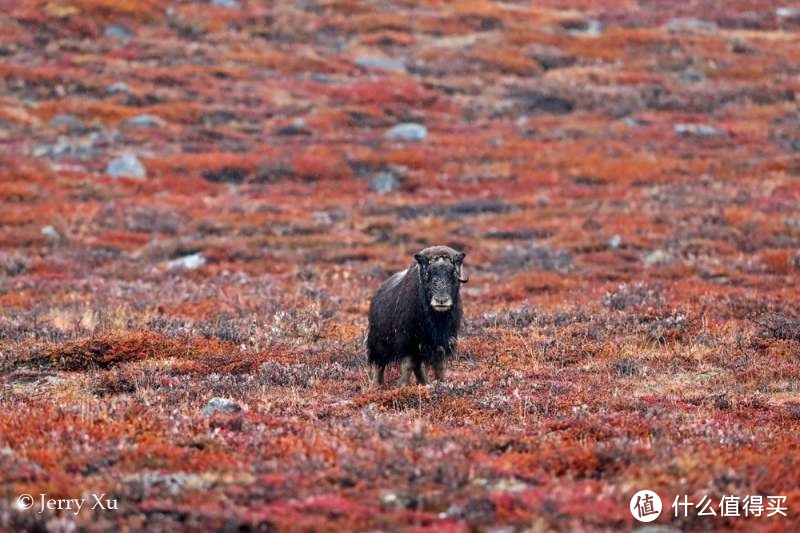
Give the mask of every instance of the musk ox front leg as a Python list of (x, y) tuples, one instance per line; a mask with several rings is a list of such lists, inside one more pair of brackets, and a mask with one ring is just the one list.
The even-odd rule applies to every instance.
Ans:
[(410, 382), (410, 375), (415, 366), (412, 357), (404, 357), (401, 362), (401, 373), (400, 386), (408, 386)]
[(422, 365), (422, 361), (411, 357), (407, 357), (402, 360), (401, 364), (402, 374), (400, 382), (401, 386), (408, 386), (410, 383), (410, 378), (412, 370), (419, 385), (426, 385), (428, 382)]

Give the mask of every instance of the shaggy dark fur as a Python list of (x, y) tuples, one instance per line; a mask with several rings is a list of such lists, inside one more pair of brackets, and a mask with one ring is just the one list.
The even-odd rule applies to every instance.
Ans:
[(380, 286), (371, 302), (367, 340), (368, 360), (373, 366), (373, 380), (378, 384), (383, 384), (385, 365), (396, 360), (402, 361), (402, 384), (408, 384), (412, 369), (419, 384), (428, 383), (422, 365), (428, 362), (433, 368), (437, 379), (444, 380), (445, 360), (455, 352), (462, 311), (459, 289), (460, 284), (466, 282), (461, 272), (464, 254), (445, 246), (434, 246), (425, 249), (415, 255), (416, 263), (404, 271), (396, 273)]

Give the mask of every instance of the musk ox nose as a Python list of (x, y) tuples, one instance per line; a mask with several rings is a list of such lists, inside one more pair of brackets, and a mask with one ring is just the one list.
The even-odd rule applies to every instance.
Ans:
[(452, 306), (452, 300), (450, 296), (434, 296), (431, 301), (431, 305), (435, 310), (440, 311), (445, 311), (449, 310)]

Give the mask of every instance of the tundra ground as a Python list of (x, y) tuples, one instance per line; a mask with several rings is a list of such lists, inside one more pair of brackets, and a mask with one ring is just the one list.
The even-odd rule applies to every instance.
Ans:
[[(800, 261), (800, 12), (771, 1), (639, 2), (632, 1), (452, 2), (321, 2), (65, 0), (3, 1), (0, 13), (0, 519), (2, 529), (172, 530), (217, 528), (274, 530), (519, 529), (602, 529), (635, 527), (628, 505), (636, 490), (652, 489), (661, 495), (665, 510), (655, 524), (690, 529), (792, 530), (800, 527), (800, 321), (797, 278)], [(398, 368), (388, 368), (386, 389), (370, 389), (363, 340), (369, 298), (383, 278), (410, 265), (413, 253), (433, 243), (466, 250), (465, 323), (458, 355), (444, 385), (397, 387)], [(723, 496), (786, 495), (789, 516), (723, 517), (716, 505)], [(16, 502), (21, 493), (63, 500), (103, 494), (118, 501), (118, 510), (21, 510)], [(718, 516), (675, 516), (671, 504), (677, 495), (712, 498)]]

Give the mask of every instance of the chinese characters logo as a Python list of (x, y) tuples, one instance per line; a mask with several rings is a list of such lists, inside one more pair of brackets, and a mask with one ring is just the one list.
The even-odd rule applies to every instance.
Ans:
[(656, 519), (660, 516), (662, 509), (662, 503), (660, 498), (655, 492), (648, 490), (641, 490), (633, 495), (631, 499), (630, 506), (631, 513), (638, 521), (645, 522), (650, 522)]

